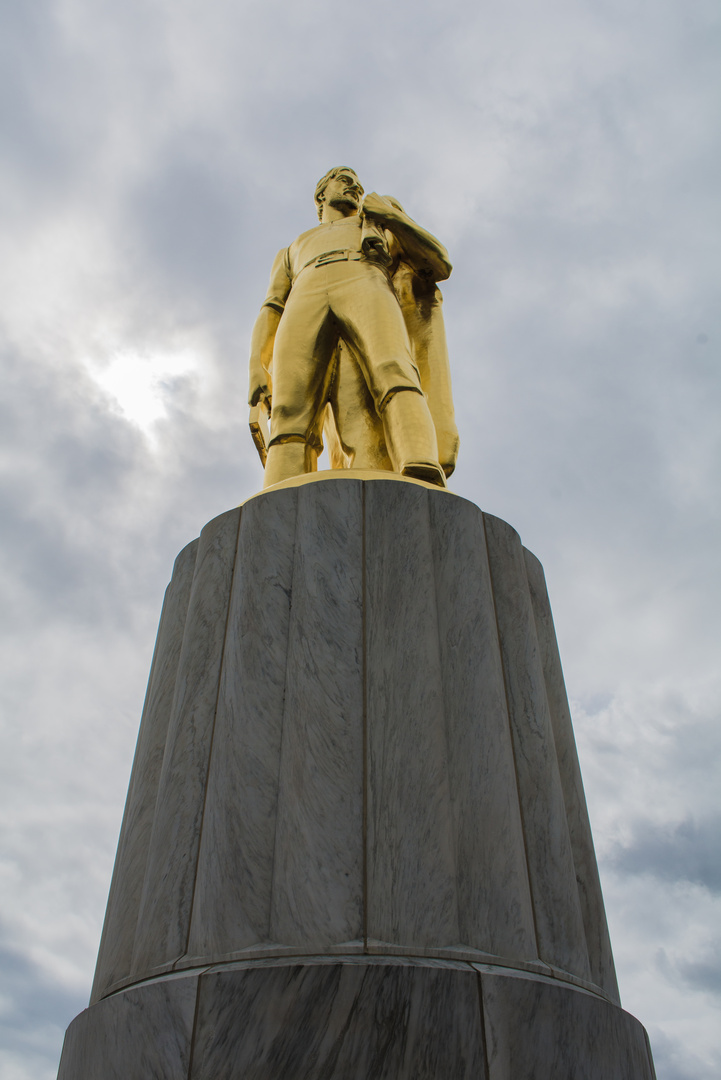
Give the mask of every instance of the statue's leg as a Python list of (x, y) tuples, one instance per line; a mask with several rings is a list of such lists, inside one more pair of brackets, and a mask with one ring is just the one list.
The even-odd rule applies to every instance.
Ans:
[(271, 437), (265, 470), (264, 487), (316, 469), (318, 453), (322, 446), (319, 437), (319, 418), (327, 400), (331, 369), (331, 359), (337, 338), (337, 326), (330, 313), (326, 289), (316, 287), (320, 283), (309, 268), (293, 288), (280, 322), (274, 345), (273, 362), (273, 390), (271, 420)]
[(424, 394), (404, 389), (395, 392), (384, 401), (381, 413), (388, 450), (396, 470), (404, 475), (429, 482), (441, 487), (446, 487), (445, 475), (439, 463), (436, 433)]
[(317, 449), (303, 440), (280, 442), (272, 444), (269, 449), (265, 469), (263, 487), (267, 488), (286, 479), (302, 474), (315, 471), (317, 466)]
[[(388, 455), (382, 421), (378, 414), (356, 353), (347, 343), (343, 341), (339, 349), (338, 361), (330, 393), (330, 402), (338, 446), (345, 461), (335, 466), (331, 453), (331, 464), (333, 468), (348, 467), (354, 469), (393, 471), (393, 466)], [(331, 452), (332, 446), (327, 437), (332, 430), (331, 421), (327, 421), (324, 430), (324, 436)]]
[(332, 307), (341, 325), (341, 336), (349, 342), (356, 353), (377, 411), (382, 420), (388, 453), (395, 471), (445, 487), (445, 476), (439, 463), (436, 432), (426, 399), (421, 389), (419, 372), (412, 358), (408, 333), (400, 306), (386, 275), (380, 268), (360, 262), (345, 264), (333, 293)]

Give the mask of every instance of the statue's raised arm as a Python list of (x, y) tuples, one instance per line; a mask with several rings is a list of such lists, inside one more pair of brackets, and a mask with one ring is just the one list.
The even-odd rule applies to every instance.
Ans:
[(390, 197), (381, 197), (374, 192), (364, 196), (361, 213), (365, 217), (390, 231), (401, 246), (406, 258), (419, 274), (436, 282), (446, 280), (452, 272), (452, 267), (445, 247), (431, 234), (420, 226), (407, 215), (398, 201)]
[(324, 425), (333, 467), (388, 469), (444, 487), (454, 465), (458, 442), (453, 413), (439, 293), (435, 283), (448, 277), (452, 268), (443, 244), (410, 218), (396, 200), (372, 194), (363, 199), (363, 189), (353, 169), (339, 167), (331, 170), (317, 184), (315, 198), (320, 224), (302, 234), (276, 257), (266, 298), (254, 327), (251, 348), (249, 403), (256, 409), (266, 406), (271, 412), (264, 486), (316, 470)]

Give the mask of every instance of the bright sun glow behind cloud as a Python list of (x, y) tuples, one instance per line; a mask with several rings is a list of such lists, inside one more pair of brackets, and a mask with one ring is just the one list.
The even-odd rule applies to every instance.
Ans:
[(125, 417), (137, 425), (147, 436), (152, 438), (154, 423), (167, 415), (167, 406), (176, 380), (191, 373), (197, 367), (197, 356), (189, 350), (180, 350), (173, 352), (155, 352), (151, 354), (131, 351), (115, 351), (109, 361), (101, 361), (94, 358), (85, 360), (86, 368), (96, 384), (113, 398), (116, 405)]

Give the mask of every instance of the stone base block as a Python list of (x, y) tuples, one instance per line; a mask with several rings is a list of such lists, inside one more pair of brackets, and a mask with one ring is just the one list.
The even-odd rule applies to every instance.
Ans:
[(654, 1074), (645, 1031), (638, 1021), (608, 1000), (560, 981), (492, 966), (457, 962), (362, 957), (322, 958), (234, 963), (159, 978), (109, 996), (79, 1015), (68, 1030), (58, 1080), (295, 1080), (653, 1080)]

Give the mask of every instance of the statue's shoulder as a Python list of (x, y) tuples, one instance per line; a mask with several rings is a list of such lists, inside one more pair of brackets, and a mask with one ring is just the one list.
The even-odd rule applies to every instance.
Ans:
[(301, 233), (293, 242), (290, 246), (292, 248), (300, 245), (308, 239), (318, 234), (318, 233), (323, 227), (320, 223), (312, 228)]

